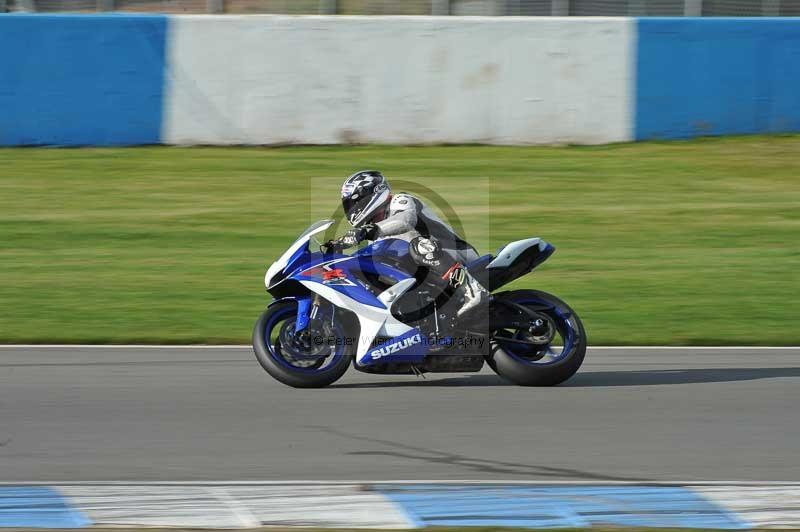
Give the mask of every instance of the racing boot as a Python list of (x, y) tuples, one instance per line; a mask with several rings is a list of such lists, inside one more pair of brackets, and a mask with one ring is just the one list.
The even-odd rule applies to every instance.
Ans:
[(464, 294), (464, 303), (457, 313), (457, 317), (460, 319), (467, 317), (474, 317), (480, 314), (478, 311), (483, 309), (487, 306), (490, 294), (465, 268), (465, 279), (463, 284)]
[(459, 319), (463, 319), (475, 315), (477, 310), (484, 308), (488, 302), (489, 297), (489, 293), (469, 272), (465, 267), (457, 263), (451, 267), (443, 277), (447, 278), (452, 288), (463, 294), (464, 302), (456, 314)]

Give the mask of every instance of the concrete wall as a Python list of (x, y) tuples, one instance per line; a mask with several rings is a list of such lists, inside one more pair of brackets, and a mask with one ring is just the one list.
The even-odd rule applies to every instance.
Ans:
[(297, 143), (325, 144), (355, 142), (400, 143), (495, 143), (504, 144), (554, 142), (602, 143), (629, 139), (634, 21), (629, 19), (594, 19), (354, 17), (186, 16), (172, 19), (164, 141), (168, 143), (248, 144)]
[(12, 52), (0, 55), (0, 145), (236, 144), (330, 143), (599, 143), (656, 138), (682, 138), (705, 135), (800, 131), (800, 19), (704, 19), (612, 18), (259, 16), (0, 15), (0, 48)]

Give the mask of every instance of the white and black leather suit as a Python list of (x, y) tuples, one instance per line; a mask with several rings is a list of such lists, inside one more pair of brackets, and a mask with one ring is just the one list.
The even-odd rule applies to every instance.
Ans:
[(443, 221), (417, 198), (408, 193), (398, 193), (393, 196), (389, 204), (385, 216), (382, 220), (374, 222), (380, 231), (376, 240), (388, 238), (400, 239), (409, 242), (418, 237), (428, 238), (436, 240), (451, 264), (456, 263), (466, 264), (478, 258), (476, 250), (459, 236), (452, 227)]

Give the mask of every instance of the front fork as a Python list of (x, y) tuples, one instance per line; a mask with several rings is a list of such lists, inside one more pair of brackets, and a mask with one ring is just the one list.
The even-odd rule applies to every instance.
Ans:
[(295, 335), (299, 334), (303, 331), (317, 331), (322, 329), (322, 323), (323, 319), (321, 309), (322, 298), (317, 293), (312, 296), (301, 297), (297, 299), (298, 305), (297, 317), (295, 325)]

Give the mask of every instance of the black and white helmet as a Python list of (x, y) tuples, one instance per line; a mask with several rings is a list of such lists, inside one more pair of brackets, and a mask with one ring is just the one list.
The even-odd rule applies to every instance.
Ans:
[(356, 172), (344, 182), (341, 192), (344, 212), (349, 222), (356, 227), (368, 222), (385, 207), (390, 198), (390, 188), (385, 178), (379, 171), (370, 170)]

